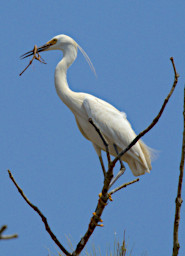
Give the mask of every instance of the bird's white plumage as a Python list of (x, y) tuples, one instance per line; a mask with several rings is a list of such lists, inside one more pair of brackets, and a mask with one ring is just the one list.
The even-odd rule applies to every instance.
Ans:
[[(113, 144), (116, 144), (119, 150), (119, 152), (128, 146), (136, 136), (136, 135), (127, 119), (126, 118), (126, 114), (118, 110), (111, 105), (106, 103), (106, 102), (90, 95), (86, 95), (86, 97), (83, 102), (83, 105), (87, 113), (87, 118), (91, 118), (95, 124), (100, 130), (106, 139), (109, 145), (110, 154), (116, 156), (116, 153)], [(143, 166), (145, 166), (145, 171), (149, 172), (149, 168), (139, 142), (138, 142), (121, 158), (130, 164), (133, 172), (136, 176), (142, 172), (143, 172)], [(97, 132), (91, 131), (93, 130), (85, 126), (84, 125), (84, 119), (82, 120), (77, 118), (77, 119), (81, 128), (88, 139), (93, 142), (93, 143), (98, 154), (100, 154), (102, 148), (104, 151), (105, 149), (101, 139), (97, 136)], [(131, 166), (133, 165), (135, 165), (133, 169)], [(137, 165), (137, 173), (135, 171)], [(100, 151), (97, 151), (98, 147)]]
[[(81, 47), (70, 37), (63, 35), (59, 35), (49, 41), (50, 45), (47, 50), (63, 50), (63, 58), (58, 64), (55, 71), (55, 85), (57, 93), (61, 99), (70, 109), (74, 115), (79, 128), (84, 137), (92, 142), (98, 156), (101, 156), (101, 150), (105, 150), (105, 147), (100, 137), (88, 120), (90, 117), (99, 129), (109, 144), (109, 148), (110, 154), (116, 156), (114, 145), (115, 143), (119, 151), (119, 152), (129, 145), (136, 135), (126, 117), (125, 113), (118, 110), (110, 104), (89, 94), (73, 92), (68, 86), (66, 75), (67, 75), (67, 70), (77, 57), (77, 49), (79, 48), (90, 64), (92, 68), (93, 66), (88, 57)], [(151, 171), (151, 166), (150, 151), (146, 145), (142, 141), (138, 141), (122, 158), (123, 161), (127, 162), (134, 175), (137, 176), (145, 173)], [(54, 39), (55, 43), (52, 43)]]

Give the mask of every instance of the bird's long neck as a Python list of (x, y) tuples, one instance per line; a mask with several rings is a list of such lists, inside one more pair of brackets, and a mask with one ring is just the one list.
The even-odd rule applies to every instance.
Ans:
[(58, 64), (55, 70), (55, 87), (58, 95), (63, 102), (73, 111), (74, 105), (73, 107), (73, 100), (75, 105), (75, 95), (78, 93), (73, 92), (69, 87), (67, 81), (67, 70), (69, 67), (75, 60), (77, 56), (77, 49), (74, 47), (70, 47), (72, 48), (68, 48), (64, 51), (63, 52), (63, 57), (61, 61)]

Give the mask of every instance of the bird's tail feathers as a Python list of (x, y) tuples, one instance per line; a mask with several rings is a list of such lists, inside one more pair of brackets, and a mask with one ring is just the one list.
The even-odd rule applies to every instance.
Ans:
[(146, 146), (143, 141), (139, 140), (139, 144), (143, 153), (144, 157), (145, 160), (149, 170), (153, 169), (152, 168), (151, 163), (151, 156), (152, 152), (149, 148), (149, 147)]
[(150, 163), (152, 161), (154, 161), (158, 158), (160, 151), (152, 148), (148, 146), (141, 140), (139, 140), (139, 143), (141, 148), (144, 153), (144, 155), (146, 154), (148, 156), (147, 159), (150, 159)]
[(138, 141), (141, 149), (142, 153), (139, 157), (138, 159), (130, 158), (127, 162), (134, 176), (139, 176), (145, 174), (146, 172), (149, 173), (152, 168), (151, 164), (151, 160), (153, 160), (156, 155), (156, 151), (152, 149), (145, 145), (143, 141), (140, 140)]
[(139, 176), (144, 174), (147, 173), (145, 172), (150, 173), (150, 169), (142, 164), (140, 161), (133, 159), (132, 159), (128, 162), (127, 162), (134, 176)]

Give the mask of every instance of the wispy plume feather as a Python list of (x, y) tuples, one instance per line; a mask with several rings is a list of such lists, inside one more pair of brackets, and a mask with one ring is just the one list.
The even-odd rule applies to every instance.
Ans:
[(96, 77), (97, 77), (97, 75), (94, 67), (89, 57), (86, 52), (81, 48), (83, 47), (79, 47), (81, 46), (77, 44), (77, 46), (83, 55), (85, 59), (90, 67), (90, 68)]

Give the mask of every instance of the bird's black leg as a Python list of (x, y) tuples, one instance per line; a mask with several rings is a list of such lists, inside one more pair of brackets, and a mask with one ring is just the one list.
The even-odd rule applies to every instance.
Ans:
[[(113, 178), (110, 184), (109, 188), (116, 182), (121, 175), (123, 175), (126, 169), (122, 161), (120, 160), (122, 159), (119, 159), (120, 163), (120, 170), (117, 175)], [(118, 156), (119, 152), (117, 148), (116, 144), (113, 144), (115, 151)]]
[(104, 177), (105, 177), (106, 173), (106, 172), (103, 161), (102, 156), (100, 154), (99, 158), (102, 169)]
[[(126, 169), (122, 161), (120, 160), (122, 159), (119, 159), (120, 165), (120, 171), (122, 169)], [(116, 144), (113, 144), (115, 151), (118, 156), (119, 152), (117, 148)]]
[(89, 118), (88, 120), (92, 125), (95, 129), (99, 135), (105, 147), (108, 161), (108, 165), (110, 166), (111, 160), (109, 150), (108, 144), (106, 140), (100, 130), (93, 121), (92, 118)]

